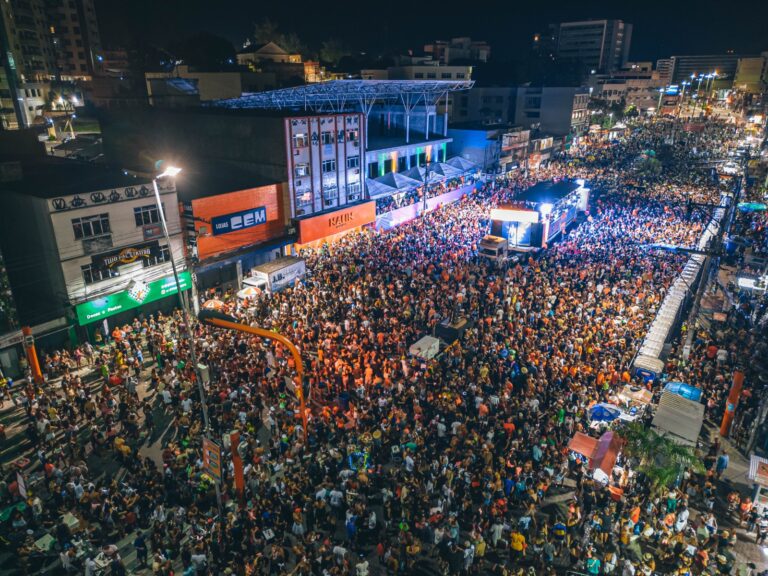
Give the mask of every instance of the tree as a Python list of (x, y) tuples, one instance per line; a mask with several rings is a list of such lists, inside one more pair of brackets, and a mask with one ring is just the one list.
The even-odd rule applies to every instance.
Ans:
[(704, 472), (704, 465), (693, 448), (681, 445), (649, 428), (640, 422), (636, 421), (627, 424), (620, 433), (626, 443), (624, 449), (627, 455), (640, 461), (636, 469), (648, 479), (653, 497), (662, 495), (663, 491), (673, 485), (681, 475), (685, 468), (689, 468), (698, 473)]
[(281, 32), (277, 24), (268, 18), (265, 18), (254, 24), (253, 40), (256, 45), (262, 45), (269, 42), (273, 42), (288, 52), (302, 54), (306, 52), (306, 48), (297, 34), (292, 32), (286, 34)]
[(178, 51), (182, 58), (183, 62), (198, 70), (207, 71), (216, 71), (234, 65), (236, 61), (236, 54), (233, 46), (227, 39), (205, 32), (198, 32), (185, 40)]
[(337, 38), (331, 38), (322, 43), (319, 55), (322, 62), (332, 66), (336, 66), (342, 58), (348, 54), (349, 52), (344, 46), (341, 40)]

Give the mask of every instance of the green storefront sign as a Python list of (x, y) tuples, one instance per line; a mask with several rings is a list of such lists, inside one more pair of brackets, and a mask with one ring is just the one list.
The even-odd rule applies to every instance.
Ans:
[[(136, 308), (148, 303), (176, 294), (177, 290), (173, 275), (162, 279), (144, 284), (139, 282), (132, 284), (131, 289), (90, 301), (76, 306), (78, 321), (81, 326), (98, 321), (122, 312)], [(179, 274), (179, 280), (182, 291), (191, 288), (192, 283), (190, 273), (186, 271)]]

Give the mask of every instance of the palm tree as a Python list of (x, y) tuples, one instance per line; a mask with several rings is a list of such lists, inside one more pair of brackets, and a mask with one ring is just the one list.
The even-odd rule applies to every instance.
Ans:
[(704, 471), (704, 465), (694, 449), (690, 447), (678, 444), (667, 436), (658, 433), (636, 421), (627, 424), (620, 433), (626, 443), (624, 449), (628, 456), (636, 458), (640, 463), (635, 469), (644, 474), (650, 483), (652, 496), (661, 495), (663, 491), (673, 485), (680, 476), (685, 468), (689, 468), (695, 472), (699, 473)]

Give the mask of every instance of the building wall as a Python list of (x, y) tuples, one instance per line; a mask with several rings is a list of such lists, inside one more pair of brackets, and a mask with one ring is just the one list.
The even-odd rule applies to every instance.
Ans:
[[(160, 247), (167, 246), (158, 222), (146, 226), (137, 225), (134, 208), (155, 208), (155, 202), (151, 183), (145, 182), (132, 187), (96, 191), (47, 201), (52, 229), (56, 243), (63, 277), (70, 302), (77, 303), (98, 296), (124, 290), (131, 279), (140, 279), (146, 282), (159, 279), (172, 273), (170, 261), (146, 267), (141, 259), (133, 263), (115, 266), (120, 276), (88, 284), (85, 283), (82, 267), (94, 263), (94, 255), (157, 241)], [(171, 250), (179, 268), (185, 268), (181, 225), (175, 186), (165, 181), (161, 189), (161, 198), (171, 239)], [(103, 236), (104, 243), (98, 249), (96, 243), (76, 239), (72, 220), (100, 214), (108, 214), (111, 232)], [(77, 197), (87, 205), (72, 209), (72, 202)], [(62, 209), (62, 200), (67, 207)], [(105, 199), (95, 203), (100, 197)]]
[(588, 109), (589, 93), (586, 88), (556, 87), (519, 87), (517, 91), (515, 114), (515, 123), (527, 127), (533, 127), (538, 126), (542, 131), (555, 135), (565, 135), (570, 133), (583, 131), (589, 124), (589, 113)]
[(564, 22), (559, 24), (557, 36), (557, 57), (564, 59), (580, 61), (586, 68), (605, 72), (619, 69), (627, 61), (631, 42), (632, 25), (619, 20), (589, 20), (591, 21)]
[(99, 30), (95, 11), (94, 0), (56, 0), (50, 2), (47, 11), (54, 48), (57, 73), (64, 79), (69, 80), (88, 79), (94, 74), (96, 59), (100, 55), (101, 45)]
[(739, 58), (733, 85), (735, 89), (752, 94), (760, 94), (764, 89), (762, 82), (762, 77), (766, 67), (766, 58), (762, 56), (758, 57), (746, 58)]
[(413, 65), (390, 67), (388, 70), (388, 79), (397, 80), (467, 80), (471, 79), (472, 71), (472, 66), (463, 65), (459, 66)]
[(495, 169), (499, 163), (501, 148), (501, 129), (473, 129), (449, 128), (449, 135), (451, 139), (450, 148), (450, 156), (460, 156), (479, 165), (483, 171), (490, 171)]
[[(283, 236), (286, 230), (284, 212), (281, 200), (283, 194), (282, 185), (265, 186), (195, 199), (191, 201), (192, 213), (195, 218), (193, 225), (195, 233), (196, 256), (201, 260), (217, 256), (245, 247), (265, 242)], [(243, 212), (261, 208), (265, 209), (266, 222), (248, 227), (248, 220), (242, 221)], [(230, 224), (231, 231), (224, 233), (216, 233), (213, 226), (224, 216), (241, 218), (234, 227)]]
[(713, 55), (705, 55), (671, 56), (674, 64), (672, 79), (672, 83), (678, 84), (684, 80), (690, 80), (691, 74), (708, 74), (716, 71), (721, 79), (727, 79), (731, 84), (734, 78), (740, 56), (733, 54), (717, 54)]
[(11, 286), (16, 302), (20, 325), (32, 326), (61, 318), (66, 315), (69, 309), (66, 290), (56, 244), (49, 216), (48, 206), (44, 200), (27, 195), (5, 192), (0, 200), (0, 241)]
[(450, 120), (452, 122), (476, 122), (509, 123), (514, 122), (514, 111), (516, 92), (516, 87), (476, 87), (471, 90), (452, 95), (453, 103)]
[(359, 201), (364, 197), (365, 183), (364, 116), (358, 112), (334, 115), (295, 117), (285, 119), (285, 144), (288, 161), (288, 188), (294, 210), (297, 217), (334, 209)]

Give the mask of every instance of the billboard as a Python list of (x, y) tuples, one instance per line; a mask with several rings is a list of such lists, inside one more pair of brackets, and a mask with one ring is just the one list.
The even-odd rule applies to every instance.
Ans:
[[(131, 287), (127, 290), (89, 301), (75, 306), (79, 324), (83, 326), (131, 309), (137, 308), (144, 304), (159, 300), (177, 293), (177, 289), (174, 277), (170, 276), (149, 283), (137, 282), (132, 282)], [(192, 285), (191, 274), (187, 271), (179, 273), (179, 281), (182, 291), (189, 289)]]
[(304, 219), (299, 221), (299, 244), (304, 244), (357, 228), (361, 226), (375, 222), (375, 202), (370, 201), (365, 203), (338, 210), (325, 214)]
[(194, 227), (197, 234), (197, 255), (200, 261), (245, 247), (262, 243), (284, 236), (286, 231), (282, 196), (283, 192), (282, 184), (274, 184), (195, 199), (191, 201), (194, 220)]

